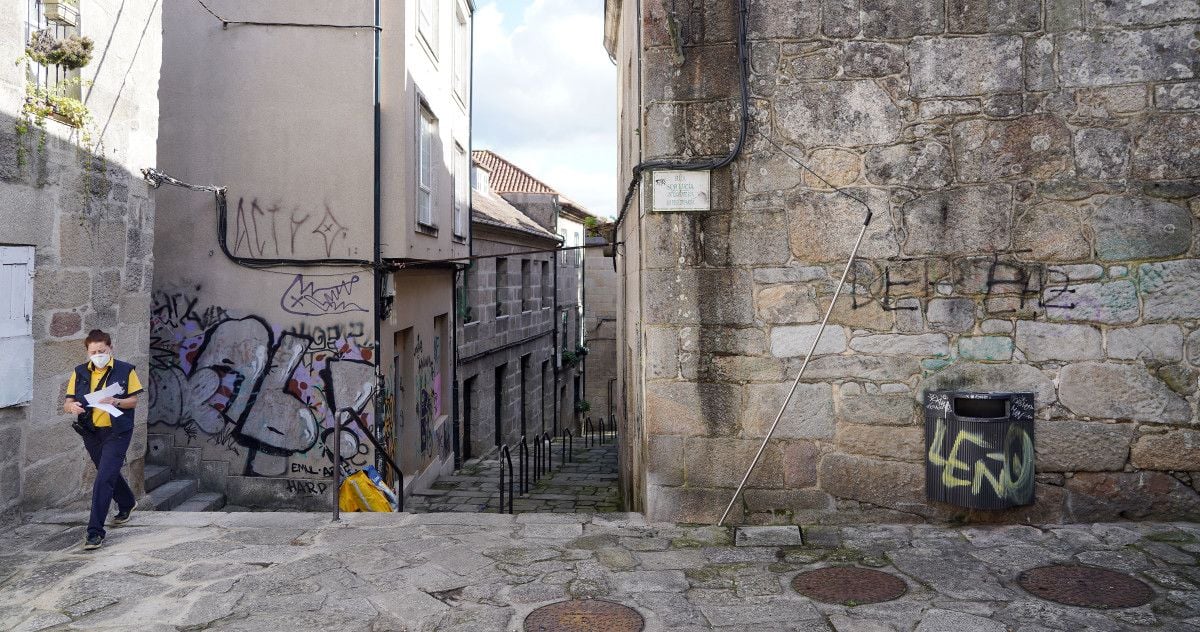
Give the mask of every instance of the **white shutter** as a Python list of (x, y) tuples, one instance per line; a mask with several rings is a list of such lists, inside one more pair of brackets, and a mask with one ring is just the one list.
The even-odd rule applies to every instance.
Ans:
[(0, 246), (0, 359), (0, 407), (26, 404), (32, 400), (33, 354), (32, 321), (33, 293), (34, 248), (30, 246)]

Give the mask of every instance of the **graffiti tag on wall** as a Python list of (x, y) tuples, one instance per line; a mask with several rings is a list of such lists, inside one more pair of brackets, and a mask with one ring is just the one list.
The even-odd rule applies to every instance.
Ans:
[[(336, 280), (310, 280), (297, 273), (294, 279), (281, 296), (280, 305), (284, 311), (295, 315), (310, 316), (335, 315), (357, 312), (369, 311), (353, 300), (354, 290), (362, 283), (359, 274)], [(365, 293), (361, 288), (359, 294)]]
[(332, 209), (326, 206), (323, 215), (294, 207), (288, 212), (278, 204), (262, 205), (257, 198), (249, 200), (239, 198), (233, 228), (234, 232), (232, 253), (236, 256), (262, 257), (306, 255), (322, 255), (327, 258), (332, 257), (335, 250), (341, 252), (344, 246), (347, 256), (352, 254), (351, 248), (345, 246), (350, 230), (338, 218)]
[(868, 262), (862, 262), (851, 268), (850, 281), (851, 309), (860, 309), (876, 302), (886, 311), (907, 311), (919, 309), (915, 301), (905, 299), (944, 298), (950, 296), (977, 296), (983, 300), (992, 315), (1013, 314), (1026, 311), (1075, 309), (1076, 305), (1071, 299), (1077, 290), (1072, 285), (1078, 282), (1060, 267), (1053, 267), (1043, 263), (1021, 261), (1016, 257), (1026, 250), (992, 254), (988, 258), (970, 257), (958, 260), (947, 266), (937, 266), (945, 261), (938, 259), (929, 260), (900, 258), (886, 259), (880, 272)]

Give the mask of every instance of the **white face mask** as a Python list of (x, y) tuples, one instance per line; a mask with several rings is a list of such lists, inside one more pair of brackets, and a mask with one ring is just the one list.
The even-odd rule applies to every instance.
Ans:
[(111, 359), (111, 354), (105, 353), (99, 353), (93, 355), (89, 358), (94, 368), (99, 368), (107, 366)]

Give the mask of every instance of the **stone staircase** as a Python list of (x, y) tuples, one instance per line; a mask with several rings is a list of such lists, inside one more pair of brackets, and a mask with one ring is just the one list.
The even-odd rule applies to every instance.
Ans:
[(175, 447), (173, 435), (150, 433), (148, 437), (148, 451), (144, 472), (146, 495), (141, 502), (145, 508), (160, 511), (184, 511), (197, 512), (218, 510), (225, 506), (226, 500), (224, 495), (218, 492), (200, 491), (199, 468), (201, 451), (200, 447)]

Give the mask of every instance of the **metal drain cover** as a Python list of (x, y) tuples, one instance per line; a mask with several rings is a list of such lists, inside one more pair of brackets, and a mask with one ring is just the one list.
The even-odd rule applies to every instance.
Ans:
[(896, 576), (880, 571), (855, 567), (830, 567), (801, 573), (792, 580), (792, 587), (798, 593), (822, 602), (844, 604), (864, 604), (894, 600), (907, 592), (907, 584)]
[(623, 605), (603, 600), (586, 599), (559, 602), (538, 608), (525, 617), (525, 632), (642, 632), (644, 625), (644, 618), (636, 611)]
[(1154, 599), (1154, 592), (1147, 584), (1126, 574), (1106, 569), (1082, 566), (1051, 565), (1024, 571), (1018, 577), (1017, 582), (1024, 590), (1037, 597), (1066, 605), (1108, 609), (1137, 607), (1148, 603)]

